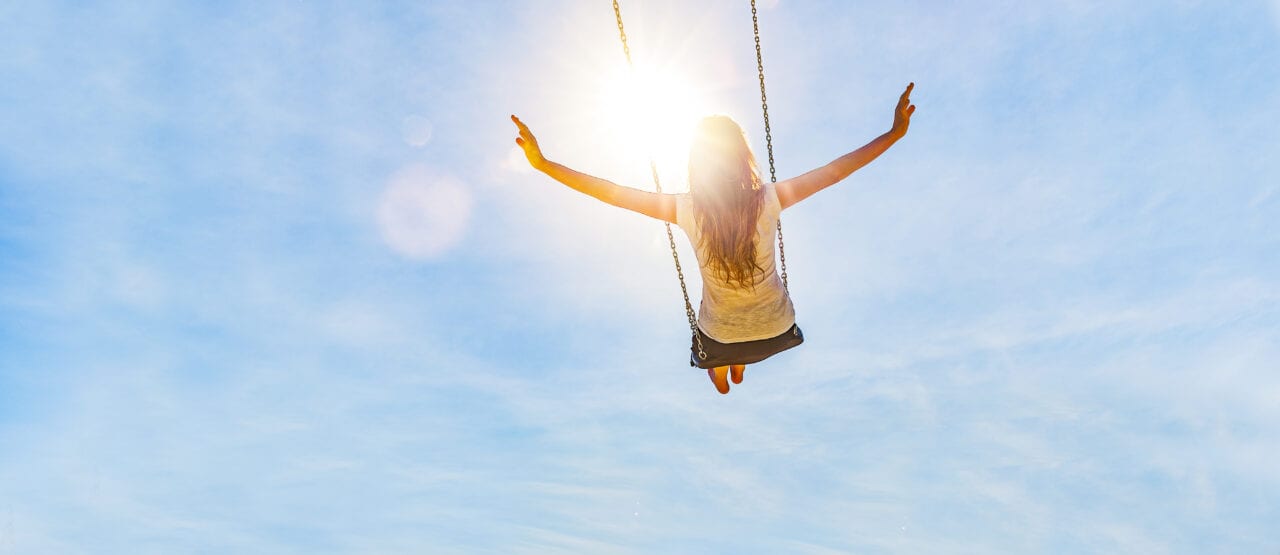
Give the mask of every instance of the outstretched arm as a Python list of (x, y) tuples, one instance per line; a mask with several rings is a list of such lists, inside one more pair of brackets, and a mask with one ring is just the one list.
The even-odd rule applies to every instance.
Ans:
[(911, 104), (909, 96), (915, 83), (910, 83), (902, 94), (895, 109), (894, 123), (891, 130), (881, 135), (862, 147), (840, 157), (826, 165), (797, 177), (778, 182), (775, 187), (781, 205), (783, 209), (795, 204), (819, 191), (837, 183), (876, 158), (906, 134), (915, 106)]
[(655, 193), (618, 185), (609, 181), (574, 170), (558, 163), (547, 160), (542, 153), (536, 139), (525, 124), (512, 114), (511, 118), (518, 128), (520, 136), (516, 140), (517, 145), (521, 146), (531, 166), (573, 189), (593, 197), (606, 203), (633, 211), (660, 220), (675, 223), (675, 204), (673, 195)]

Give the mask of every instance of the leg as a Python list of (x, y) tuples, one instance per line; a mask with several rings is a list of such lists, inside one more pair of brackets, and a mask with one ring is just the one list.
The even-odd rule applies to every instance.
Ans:
[(730, 388), (729, 384), (727, 380), (728, 366), (722, 366), (711, 369), (708, 369), (708, 374), (719, 393), (726, 394), (729, 392)]
[(743, 374), (745, 370), (746, 365), (731, 365), (730, 367), (732, 383), (736, 384), (740, 384), (743, 379)]

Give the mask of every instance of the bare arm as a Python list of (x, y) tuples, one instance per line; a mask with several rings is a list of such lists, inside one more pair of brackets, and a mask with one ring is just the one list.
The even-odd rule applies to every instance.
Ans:
[(907, 86), (896, 107), (893, 128), (860, 148), (842, 156), (828, 164), (797, 177), (778, 182), (775, 187), (782, 208), (785, 209), (807, 198), (817, 192), (841, 181), (879, 156), (906, 134), (915, 106), (911, 104), (909, 96), (914, 84)]
[(525, 124), (513, 115), (512, 120), (518, 127), (520, 135), (516, 140), (517, 144), (522, 147), (531, 166), (573, 189), (593, 197), (606, 203), (633, 211), (660, 220), (675, 223), (675, 204), (673, 195), (655, 193), (618, 185), (607, 180), (579, 172), (561, 164), (547, 160), (542, 154), (536, 139)]
[(546, 161), (540, 166), (534, 167), (556, 180), (574, 189), (611, 205), (624, 208), (657, 219), (675, 223), (675, 209), (674, 196), (667, 194), (661, 194), (618, 185), (607, 180), (582, 173), (555, 162)]

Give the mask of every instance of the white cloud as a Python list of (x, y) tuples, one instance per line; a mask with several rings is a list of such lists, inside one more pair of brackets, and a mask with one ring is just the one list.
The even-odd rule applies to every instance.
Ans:
[(336, 303), (324, 309), (319, 318), (319, 324), (324, 333), (335, 340), (348, 345), (363, 347), (375, 347), (398, 343), (406, 339), (410, 333), (404, 324), (396, 321), (383, 307), (373, 303), (352, 300)]
[(165, 281), (155, 269), (148, 265), (137, 263), (131, 264), (124, 260), (120, 260), (118, 265), (114, 268), (113, 283), (114, 295), (128, 305), (143, 309), (154, 309), (162, 305), (167, 299), (169, 295), (168, 287)]
[(513, 146), (507, 152), (507, 156), (499, 163), (499, 167), (506, 171), (518, 174), (532, 174), (534, 170), (525, 155), (523, 149), (518, 146)]

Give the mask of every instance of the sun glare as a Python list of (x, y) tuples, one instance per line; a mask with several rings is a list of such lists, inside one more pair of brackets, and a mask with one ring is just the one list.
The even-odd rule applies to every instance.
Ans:
[(698, 119), (711, 113), (704, 94), (691, 80), (677, 72), (661, 68), (638, 66), (633, 70), (623, 67), (606, 76), (601, 85), (598, 121), (612, 130), (619, 148), (627, 150), (626, 155), (645, 162), (652, 154), (662, 174), (664, 190), (671, 191), (686, 190), (687, 157), (693, 131)]

